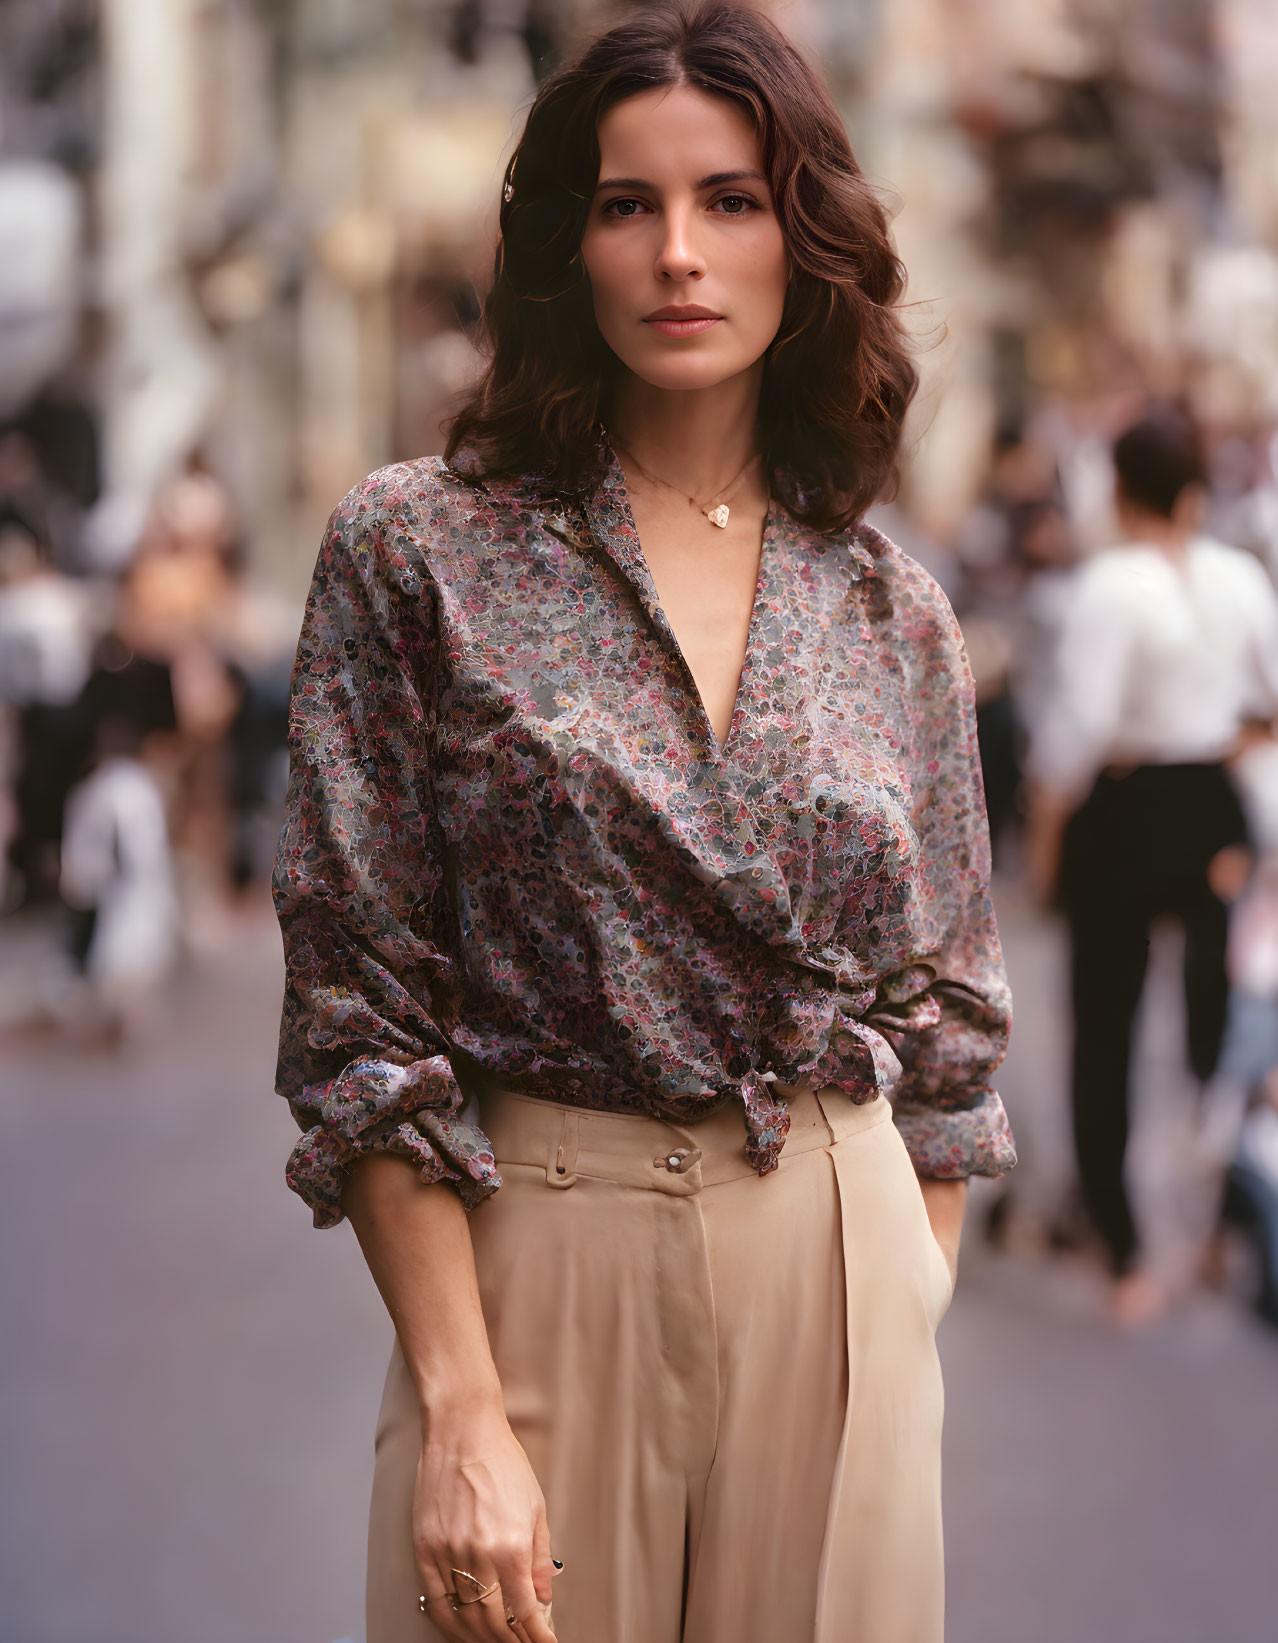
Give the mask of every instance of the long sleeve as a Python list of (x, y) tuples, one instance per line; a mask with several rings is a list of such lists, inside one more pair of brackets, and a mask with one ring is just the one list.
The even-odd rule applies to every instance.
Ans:
[(436, 927), (444, 883), (426, 765), (434, 687), (431, 599), (409, 534), (388, 517), (377, 474), (351, 492), (330, 518), (310, 590), (292, 679), (288, 808), (274, 869), (273, 892), (284, 941), (286, 973), (276, 1084), (303, 1132), (287, 1164), (287, 1182), (312, 1208), (316, 1227), (339, 1223), (344, 1170), (370, 1150), (397, 1153), (418, 1163), (423, 1183), (451, 1182), (470, 1206), (500, 1185), (490, 1145), (468, 1116), (431, 998), (454, 985), (456, 968)]
[(938, 589), (933, 599), (918, 601), (904, 654), (913, 660), (910, 700), (913, 719), (914, 817), (920, 848), (913, 889), (919, 939), (909, 963), (882, 983), (868, 1019), (891, 1043), (903, 1068), (893, 1090), (894, 1118), (920, 1175), (948, 1179), (1001, 1174), (1017, 1161), (1006, 1112), (990, 1080), (1005, 1052), (1010, 1024), (1010, 997), (990, 895), (990, 848), (977, 740), (973, 683), (958, 625)]

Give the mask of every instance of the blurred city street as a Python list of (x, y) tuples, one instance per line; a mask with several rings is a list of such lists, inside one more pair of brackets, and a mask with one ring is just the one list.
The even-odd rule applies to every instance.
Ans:
[[(323, 1643), (362, 1636), (362, 1564), (372, 1427), (391, 1330), (347, 1228), (319, 1235), (280, 1178), (293, 1124), (270, 1088), (281, 975), (276, 931), (261, 902), (217, 924), (182, 970), (145, 1048), (84, 1054), (59, 1039), (11, 1038), (0, 1115), (0, 1182), (6, 1261), (0, 1446), (6, 1458), (0, 1627), (5, 1643)], [(988, 1252), (978, 1234), (989, 1195), (974, 1199), (961, 1287), (941, 1334), (948, 1384), (947, 1521), (952, 1643), (1268, 1643), (1278, 1596), (1273, 1551), (1278, 1525), (1278, 1339), (1231, 1298), (1205, 1296), (1146, 1334), (1123, 1337), (1099, 1315), (1096, 1280), (1071, 1264)], [(1051, 1178), (1053, 1044), (1049, 1029), (1053, 934), (1015, 905), (1002, 910), (1023, 1025), (1004, 1087), (1031, 1144), (1026, 1183)], [(48, 974), (54, 955), (40, 926), (12, 920), (4, 932), (0, 976), (10, 1001)], [(1145, 1035), (1156, 1046), (1171, 1028), (1164, 1015)]]
[[(325, 520), (348, 488), (385, 464), (441, 454), (495, 341), (484, 321), (511, 154), (536, 91), (587, 35), (644, 0), (4, 0), (0, 5), (0, 1205), (0, 1307), (0, 1643), (360, 1643), (372, 1435), (392, 1329), (348, 1226), (320, 1235), (282, 1177), (296, 1128), (273, 1087), (284, 975), (280, 937), (266, 889), (286, 808), (290, 670)], [(922, 374), (900, 445), (901, 472), (866, 518), (934, 575), (958, 618), (970, 662), (1015, 1030), (998, 1077), (1021, 1160), (1007, 1181), (974, 1181), (958, 1292), (939, 1336), (946, 1368), (949, 1643), (1271, 1643), (1278, 1635), (1278, 98), (1278, 5), (1252, 0), (750, 0), (776, 19), (820, 70), (909, 278), (899, 311)], [(581, 282), (546, 300), (571, 318)], [(862, 283), (861, 244), (840, 279)]]

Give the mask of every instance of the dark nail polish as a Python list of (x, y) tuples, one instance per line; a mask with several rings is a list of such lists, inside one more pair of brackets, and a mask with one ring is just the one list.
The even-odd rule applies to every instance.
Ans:
[(561, 1560), (552, 1557), (552, 1563), (556, 1572), (562, 1571), (564, 1564)]

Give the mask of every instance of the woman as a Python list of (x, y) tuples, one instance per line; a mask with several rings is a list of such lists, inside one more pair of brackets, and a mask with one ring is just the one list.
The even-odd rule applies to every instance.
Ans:
[(1172, 915), (1184, 929), (1187, 1060), (1202, 1085), (1215, 1073), (1227, 1019), (1227, 897), (1245, 873), (1247, 826), (1227, 765), (1252, 717), (1271, 720), (1278, 711), (1278, 602), (1264, 571), (1251, 555), (1200, 534), (1208, 470), (1198, 434), (1187, 414), (1172, 406), (1152, 406), (1120, 435), (1113, 446), (1117, 513), (1125, 543), (1096, 555), (1079, 574), (1062, 627), (1054, 686), (1032, 748), (1031, 873), (1045, 897), (1058, 885), (1070, 934), (1073, 1035), (1072, 1111), (1077, 1168), (1084, 1202), (1105, 1249), (1113, 1281), (1108, 1304), (1117, 1322), (1137, 1326), (1158, 1317), (1167, 1302), (1160, 1279), (1143, 1262), (1125, 1179), (1132, 1035), (1154, 920)]
[(519, 1636), (535, 1643), (794, 1643), (803, 1638), (935, 1643), (942, 1631), (939, 1454), (941, 1394), (933, 1334), (952, 1287), (966, 1176), (1013, 1162), (1005, 1115), (987, 1081), (1004, 1048), (1008, 1001), (987, 893), (988, 851), (968, 675), (953, 617), (933, 582), (858, 519), (889, 479), (914, 378), (896, 322), (900, 270), (827, 95), (781, 34), (752, 12), (713, 6), (641, 14), (605, 35), (540, 91), (506, 176), (495, 280), (486, 307), (493, 363), (454, 426), (446, 460), (400, 463), (359, 485), (334, 514), (312, 589), (295, 678), (292, 799), (276, 877), (290, 965), (279, 1085), (304, 1129), (289, 1174), (322, 1225), (349, 1216), (398, 1330), (379, 1423), (370, 1537), (368, 1643)]

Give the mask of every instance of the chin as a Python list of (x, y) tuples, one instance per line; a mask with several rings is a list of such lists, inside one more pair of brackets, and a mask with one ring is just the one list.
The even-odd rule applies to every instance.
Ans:
[(691, 357), (654, 359), (650, 358), (622, 360), (633, 375), (651, 387), (669, 391), (695, 391), (713, 388), (749, 369), (755, 360), (749, 359), (727, 361), (704, 358), (699, 360)]

